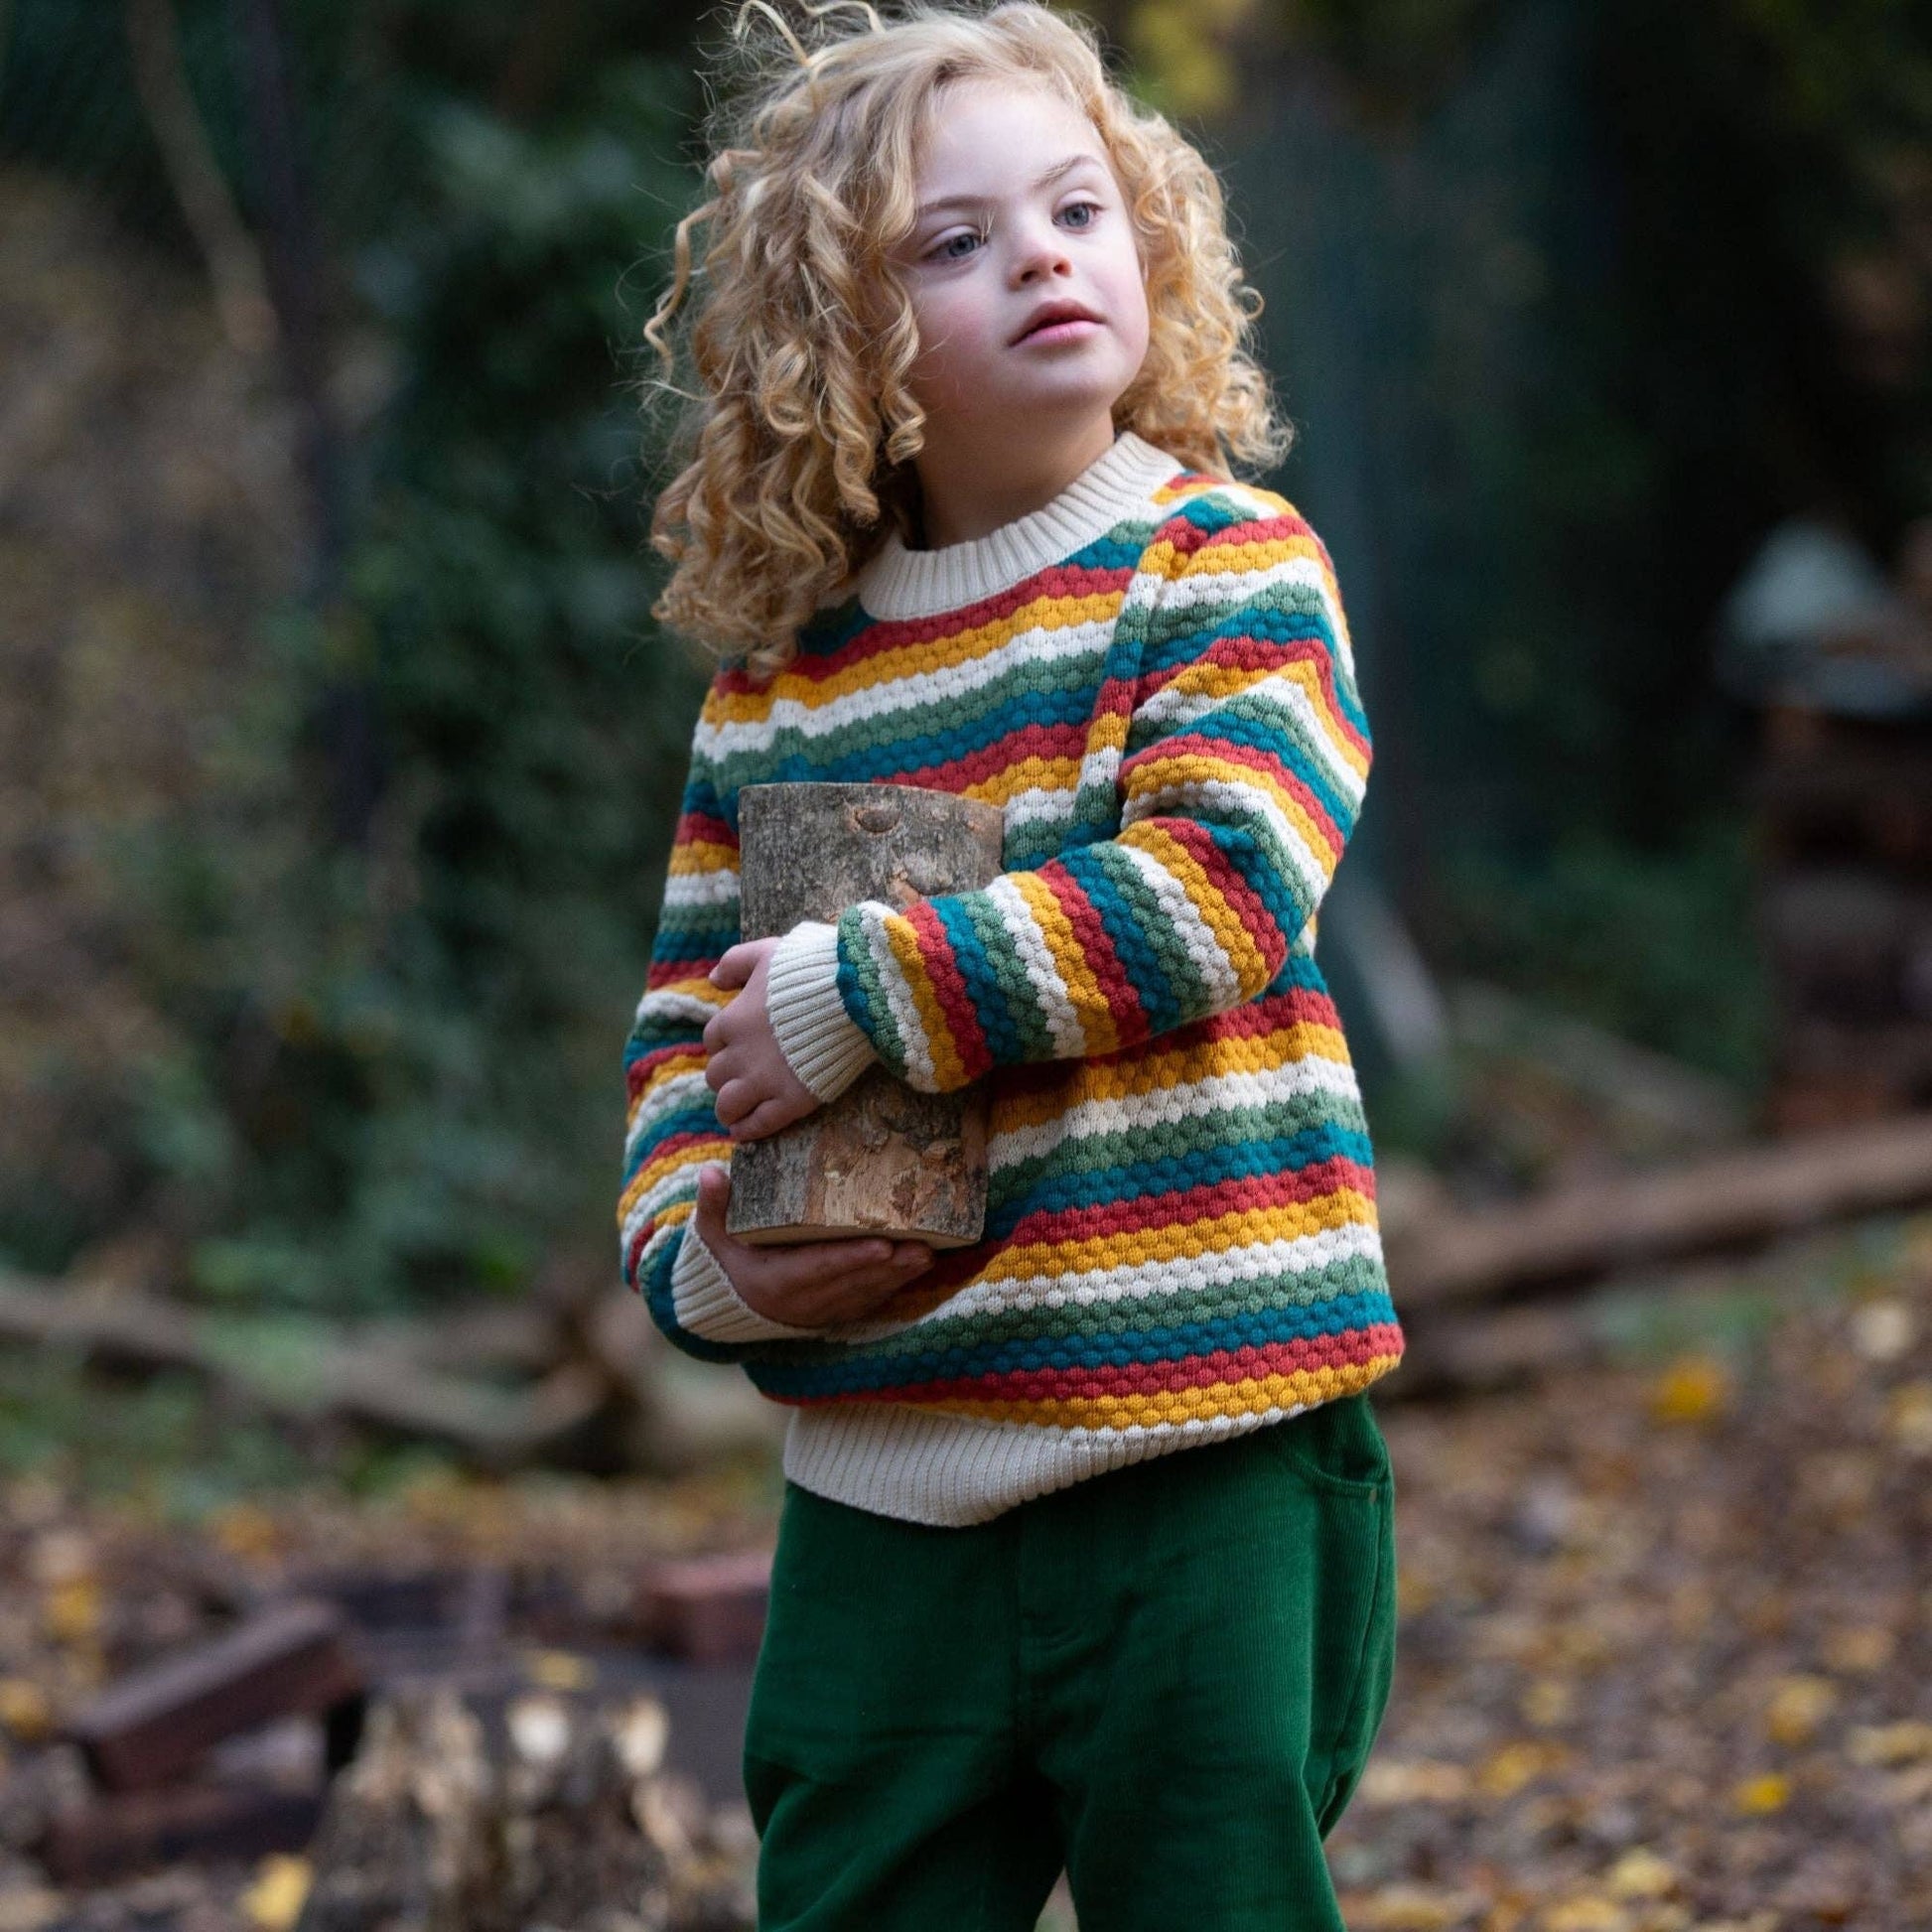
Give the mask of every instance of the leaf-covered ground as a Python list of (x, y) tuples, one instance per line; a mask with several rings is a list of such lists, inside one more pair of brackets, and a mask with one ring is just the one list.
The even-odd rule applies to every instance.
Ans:
[[(1509, 1394), (1432, 1408), (1387, 1401), (1379, 1411), (1396, 1465), (1401, 1616), (1396, 1684), (1372, 1764), (1328, 1848), (1353, 1932), (1805, 1932), (1824, 1925), (1892, 1932), (1932, 1925), (1932, 1599), (1924, 1591), (1932, 1519), (1932, 1219), (1877, 1222), (1715, 1270), (1655, 1276), (1597, 1304), (1606, 1359)], [(683, 1483), (483, 1482), (428, 1467), (359, 1499), (328, 1486), (268, 1492), (186, 1515), (135, 1480), (115, 1499), (67, 1479), (59, 1462), (13, 1477), (0, 1497), (0, 1709), (12, 1763), (0, 1833), (17, 1833), (23, 1793), (48, 1776), (50, 1733), (65, 1709), (118, 1669), (211, 1625), (223, 1604), (314, 1563), (405, 1565), (476, 1558), (569, 1574), (585, 1606), (620, 1617), (648, 1555), (768, 1537), (777, 1483), (767, 1467)], [(285, 1926), (302, 1892), (300, 1863), (161, 1875), (84, 1895), (58, 1892), (17, 1846), (0, 1850), (0, 1932)]]

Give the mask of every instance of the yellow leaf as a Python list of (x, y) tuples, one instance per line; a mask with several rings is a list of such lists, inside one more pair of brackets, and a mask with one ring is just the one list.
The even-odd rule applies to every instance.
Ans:
[(1907, 1719), (1890, 1725), (1855, 1726), (1848, 1735), (1846, 1749), (1854, 1762), (1863, 1765), (1892, 1765), (1932, 1756), (1932, 1723)]
[(1837, 1688), (1826, 1678), (1805, 1674), (1790, 1674), (1777, 1679), (1766, 1713), (1766, 1728), (1770, 1736), (1781, 1744), (1795, 1745), (1810, 1741), (1822, 1721), (1837, 1704)]
[(209, 1525), (214, 1539), (225, 1552), (240, 1558), (258, 1558), (276, 1554), (281, 1542), (280, 1530), (273, 1517), (257, 1504), (238, 1502), (219, 1511)]
[(1605, 1880), (1607, 1889), (1619, 1898), (1652, 1898), (1664, 1896), (1677, 1887), (1679, 1879), (1674, 1867), (1644, 1847), (1636, 1847), (1623, 1854), (1609, 1871)]
[(573, 1653), (557, 1650), (536, 1650), (526, 1654), (525, 1667), (532, 1681), (547, 1690), (560, 1692), (586, 1689), (595, 1681), (595, 1667), (590, 1661)]
[(32, 1744), (49, 1736), (54, 1728), (54, 1716), (49, 1700), (39, 1685), (25, 1678), (11, 1677), (0, 1680), (0, 1724), (18, 1742)]
[(1595, 1894), (1582, 1893), (1544, 1907), (1540, 1921), (1543, 1932), (1628, 1932), (1630, 1921), (1625, 1911), (1611, 1900)]
[(1780, 1810), (1788, 1803), (1791, 1789), (1789, 1779), (1781, 1773), (1766, 1773), (1737, 1783), (1732, 1790), (1732, 1799), (1736, 1808), (1747, 1813), (1760, 1814)]
[(299, 1856), (273, 1855), (261, 1860), (254, 1882), (243, 1895), (239, 1905), (251, 1924), (267, 1932), (289, 1932), (302, 1912), (314, 1877), (309, 1861)]
[(1484, 1901), (1472, 1892), (1440, 1889), (1402, 1881), (1351, 1898), (1345, 1919), (1352, 1932), (1446, 1932), (1481, 1909)]
[(60, 1583), (48, 1591), (43, 1602), (42, 1621), (47, 1634), (57, 1642), (75, 1644), (92, 1637), (100, 1625), (103, 1605), (102, 1593), (97, 1580), (91, 1575), (80, 1575)]
[(1694, 1353), (1680, 1356), (1659, 1376), (1651, 1392), (1651, 1411), (1658, 1420), (1666, 1422), (1696, 1423), (1708, 1420), (1725, 1406), (1729, 1396), (1729, 1374), (1725, 1364), (1709, 1354)]
[(1501, 1746), (1484, 1760), (1477, 1773), (1477, 1787), (1485, 1797), (1507, 1798), (1562, 1760), (1563, 1751), (1539, 1740), (1519, 1740)]
[(1884, 1426), (1889, 1439), (1905, 1453), (1916, 1456), (1932, 1453), (1932, 1381), (1918, 1380), (1900, 1384), (1891, 1391), (1887, 1400)]
[(1371, 1759), (1356, 1790), (1357, 1799), (1369, 1807), (1417, 1802), (1453, 1802), (1468, 1795), (1473, 1785), (1468, 1769), (1459, 1763), (1442, 1760)]

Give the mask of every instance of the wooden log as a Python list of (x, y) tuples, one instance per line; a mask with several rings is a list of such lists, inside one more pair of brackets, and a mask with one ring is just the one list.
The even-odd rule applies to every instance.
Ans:
[[(984, 1223), (987, 1116), (983, 1085), (941, 1095), (919, 1092), (874, 1065), (834, 1102), (781, 1132), (733, 1148), (728, 1232), (758, 1246), (882, 1234), (951, 1249), (980, 1239)], [(1005, 816), (998, 807), (949, 792), (893, 784), (787, 783), (745, 786), (740, 792), (741, 931), (746, 939), (785, 933), (803, 919), (835, 920), (845, 908), (868, 898), (902, 906), (934, 894), (978, 889), (1000, 874)]]
[(167, 1656), (119, 1679), (73, 1716), (67, 1730), (78, 1744), (96, 1781), (107, 1789), (128, 1790), (160, 1786), (184, 1772), (214, 1742), (273, 1718), (325, 1713), (358, 1696), (363, 1678), (347, 1640), (346, 1618), (332, 1604), (297, 1598), (269, 1606), (223, 1635)]
[(1616, 1268), (1767, 1239), (1839, 1217), (1932, 1200), (1932, 1116), (1915, 1116), (1737, 1151), (1657, 1173), (1570, 1187), (1507, 1208), (1427, 1218), (1387, 1249), (1391, 1281), (1398, 1310), (1476, 1301), (1533, 1285), (1588, 1277)]
[(140, 1370), (182, 1368), (204, 1376), (244, 1407), (300, 1423), (329, 1415), (390, 1435), (441, 1442), (483, 1466), (510, 1469), (563, 1450), (591, 1425), (611, 1395), (608, 1377), (591, 1363), (563, 1360), (540, 1379), (514, 1391), (428, 1369), (377, 1343), (346, 1344), (319, 1327), (301, 1378), (261, 1371), (247, 1342), (250, 1323), (212, 1321), (193, 1311), (140, 1294), (115, 1294), (35, 1283), (0, 1269), (0, 1340), (69, 1348), (90, 1364)]

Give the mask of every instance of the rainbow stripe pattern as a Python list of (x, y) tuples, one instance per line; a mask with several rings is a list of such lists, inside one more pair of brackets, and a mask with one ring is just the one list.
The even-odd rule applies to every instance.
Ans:
[[(1285, 497), (1178, 466), (1100, 536), (999, 592), (926, 617), (880, 619), (856, 595), (818, 613), (789, 667), (761, 684), (731, 660), (715, 677), (699, 718), (645, 995), (625, 1050), (628, 1107), (620, 1222), (624, 1273), (673, 1342), (698, 1357), (741, 1361), (765, 1395), (803, 1408), (884, 1403), (1079, 1442), (1130, 1441), (1134, 1454), (1254, 1426), (1366, 1387), (1398, 1366), (1404, 1348), (1377, 1234), (1372, 1147), (1339, 1019), (1313, 955), (1317, 908), (1359, 813), (1372, 754), (1339, 594), (1325, 547)], [(837, 998), (896, 1075), (926, 1091), (989, 1082), (990, 1191), (985, 1239), (945, 1255), (873, 1319), (810, 1335), (722, 1343), (680, 1327), (669, 1285), (702, 1163), (730, 1159), (704, 1080), (703, 1024), (726, 998), (704, 976), (738, 936), (736, 794), (748, 782), (812, 778), (933, 785), (999, 803), (1006, 815), (1005, 872), (987, 888), (895, 907), (867, 900), (837, 920)]]

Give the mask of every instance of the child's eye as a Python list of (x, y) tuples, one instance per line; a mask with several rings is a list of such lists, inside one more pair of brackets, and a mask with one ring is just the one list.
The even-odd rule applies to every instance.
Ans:
[(927, 259), (950, 261), (964, 259), (964, 256), (953, 252), (953, 244), (957, 242), (983, 239), (976, 231), (963, 231), (948, 237), (929, 251)]
[[(965, 260), (967, 255), (955, 249), (955, 243), (971, 241), (983, 243), (986, 238), (980, 231), (967, 230), (949, 236), (929, 249), (923, 259), (944, 262)], [(1104, 205), (1092, 200), (1084, 200), (1070, 204), (1059, 211), (1062, 215), (1084, 210), (1089, 217), (1074, 224), (1076, 231), (1085, 231), (1094, 225), (1098, 215), (1104, 211)]]

